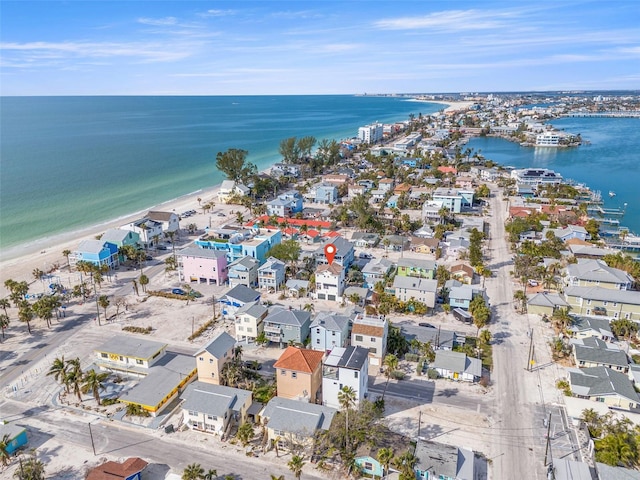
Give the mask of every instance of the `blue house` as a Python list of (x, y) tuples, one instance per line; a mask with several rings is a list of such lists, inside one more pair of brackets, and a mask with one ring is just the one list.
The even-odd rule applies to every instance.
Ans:
[(278, 230), (271, 231), (263, 229), (251, 238), (235, 243), (233, 238), (229, 239), (198, 240), (194, 242), (198, 247), (226, 252), (227, 258), (228, 265), (229, 264), (247, 256), (257, 259), (262, 264), (267, 260), (267, 253), (272, 247), (281, 243), (282, 239), (282, 232)]
[(79, 244), (77, 249), (69, 257), (69, 262), (71, 266), (75, 265), (78, 261), (85, 261), (93, 264), (97, 266), (106, 265), (110, 268), (113, 268), (119, 264), (118, 253), (118, 246), (113, 243), (100, 240), (82, 240)]
[(472, 300), (475, 296), (484, 296), (484, 290), (479, 287), (480, 286), (463, 284), (455, 280), (450, 280), (445, 283), (445, 287), (449, 292), (449, 302), (451, 309), (460, 308), (467, 311)]
[(28, 440), (27, 437), (26, 428), (12, 423), (0, 424), (0, 440), (6, 435), (8, 436), (8, 443), (6, 450), (9, 455), (13, 455), (19, 448), (27, 444)]
[(402, 435), (386, 430), (374, 447), (367, 443), (363, 444), (357, 451), (354, 461), (362, 473), (377, 478), (383, 478), (384, 474), (389, 475), (390, 471), (397, 472), (391, 465), (389, 471), (383, 472), (383, 467), (377, 459), (377, 453), (382, 448), (389, 448), (394, 452), (394, 456), (399, 456), (410, 450), (411, 446), (410, 439)]
[(219, 300), (222, 305), (222, 314), (228, 318), (232, 318), (241, 307), (248, 303), (259, 301), (260, 297), (260, 293), (244, 285), (241, 284), (234, 287), (223, 296)]

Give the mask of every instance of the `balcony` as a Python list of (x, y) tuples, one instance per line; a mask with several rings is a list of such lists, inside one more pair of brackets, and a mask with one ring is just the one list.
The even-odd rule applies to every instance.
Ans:
[(274, 324), (265, 324), (264, 326), (264, 330), (265, 334), (269, 335), (269, 334), (273, 335), (276, 334), (279, 336), (281, 333), (281, 329), (280, 325)]
[(323, 378), (329, 379), (332, 380), (339, 380), (339, 370), (336, 368), (329, 368), (325, 367), (323, 370)]

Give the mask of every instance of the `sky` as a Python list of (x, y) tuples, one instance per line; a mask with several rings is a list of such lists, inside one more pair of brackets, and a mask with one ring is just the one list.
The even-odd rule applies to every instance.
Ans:
[(175, 1), (1, 1), (0, 6), (0, 95), (211, 95), (436, 93), (569, 90), (623, 90), (640, 88), (640, 0), (564, 1), (560, 0), (462, 1), (405, 0)]

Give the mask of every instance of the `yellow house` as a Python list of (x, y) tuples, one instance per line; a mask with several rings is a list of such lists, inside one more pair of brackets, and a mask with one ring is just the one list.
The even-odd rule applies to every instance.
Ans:
[(277, 391), (277, 395), (283, 398), (307, 401), (313, 403), (321, 403), (322, 371), (322, 360), (324, 352), (300, 348), (289, 346), (282, 354), (278, 360), (274, 365), (276, 371)]
[(222, 332), (197, 352), (195, 353), (198, 377), (199, 381), (218, 385), (222, 383), (220, 379), (224, 365), (232, 360), (236, 341), (233, 337), (226, 332)]
[(627, 376), (623, 374), (606, 367), (594, 367), (592, 368), (587, 368), (571, 370), (569, 374), (570, 385), (573, 396), (603, 403), (608, 406), (628, 410), (640, 407), (640, 399), (631, 382)]
[(131, 335), (117, 335), (111, 338), (94, 350), (95, 355), (97, 359), (96, 363), (102, 370), (122, 372), (130, 375), (143, 376), (148, 374), (148, 369), (161, 359), (164, 355), (168, 344), (152, 341)]
[(572, 314), (581, 315), (596, 315), (606, 317), (612, 319), (627, 319), (635, 321), (640, 321), (640, 292), (629, 290), (618, 290), (609, 288), (597, 287), (576, 287), (575, 286), (565, 288), (564, 295), (567, 302), (570, 305)]

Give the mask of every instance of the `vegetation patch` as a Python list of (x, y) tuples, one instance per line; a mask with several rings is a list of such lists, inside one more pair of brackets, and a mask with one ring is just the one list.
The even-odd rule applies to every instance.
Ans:
[(153, 330), (152, 326), (142, 327), (130, 326), (126, 326), (121, 328), (123, 329), (121, 330), (133, 333), (150, 334)]
[(215, 319), (211, 319), (204, 324), (199, 328), (193, 334), (188, 337), (188, 340), (191, 341), (197, 338), (202, 335), (205, 331), (212, 327), (215, 323)]

